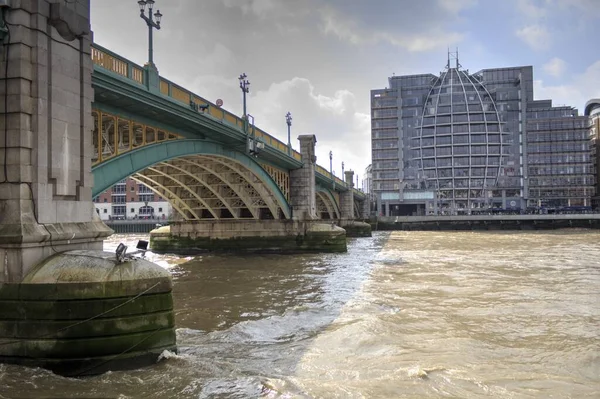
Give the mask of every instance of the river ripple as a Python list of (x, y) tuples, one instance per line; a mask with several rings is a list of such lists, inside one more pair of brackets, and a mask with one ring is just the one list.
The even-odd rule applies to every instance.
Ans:
[[(153, 367), (127, 372), (115, 372), (84, 379), (66, 379), (42, 370), (0, 365), (0, 398), (48, 397), (171, 398), (311, 398), (402, 398), (445, 397), (468, 398), (599, 398), (600, 390), (600, 233), (573, 230), (569, 231), (516, 233), (416, 232), (376, 233), (374, 238), (350, 240), (348, 254), (281, 256), (203, 256), (191, 258), (150, 255), (151, 260), (170, 270), (173, 276), (179, 354), (169, 354)], [(114, 236), (104, 246), (112, 251), (121, 240), (133, 246), (138, 236)]]

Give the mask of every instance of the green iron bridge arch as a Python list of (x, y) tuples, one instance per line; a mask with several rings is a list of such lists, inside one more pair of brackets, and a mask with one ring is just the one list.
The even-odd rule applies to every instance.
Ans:
[(168, 200), (183, 219), (188, 220), (212, 218), (212, 219), (229, 218), (289, 218), (291, 214), (288, 202), (278, 186), (267, 172), (252, 158), (240, 152), (226, 148), (220, 144), (204, 140), (182, 139), (146, 145), (113, 157), (92, 168), (94, 180), (93, 196), (95, 197), (118, 182), (128, 177), (144, 184), (157, 194)]

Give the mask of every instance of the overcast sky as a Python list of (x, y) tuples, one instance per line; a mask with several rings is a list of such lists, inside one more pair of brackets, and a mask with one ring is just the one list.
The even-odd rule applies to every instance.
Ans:
[[(568, 104), (583, 110), (584, 103), (592, 97), (600, 97), (600, 0), (241, 0), (156, 0), (155, 8), (163, 14), (162, 29), (154, 34), (154, 60), (161, 75), (213, 102), (221, 98), (225, 108), (241, 116), (242, 102), (237, 77), (244, 71), (251, 82), (247, 113), (254, 115), (257, 126), (287, 143), (286, 111), (293, 114), (292, 144), (298, 150), (296, 136), (311, 133), (317, 136), (317, 163), (329, 168), (328, 152), (333, 151), (333, 169), (340, 177), (342, 160), (362, 178), (370, 159), (370, 89), (387, 87), (387, 78), (393, 74), (439, 73), (445, 67), (448, 47), (459, 48), (461, 65), (468, 70), (533, 64), (536, 99), (552, 98), (555, 104)], [(92, 0), (92, 26), (95, 42), (140, 64), (147, 62), (147, 27), (140, 18), (137, 0)]]

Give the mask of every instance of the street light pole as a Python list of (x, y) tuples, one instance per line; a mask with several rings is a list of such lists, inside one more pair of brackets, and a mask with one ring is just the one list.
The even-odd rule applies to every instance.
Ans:
[(335, 178), (333, 174), (332, 165), (332, 154), (333, 156), (331, 149), (329, 153), (330, 165), (330, 175), (332, 179), (332, 182), (333, 190), (335, 190)]
[(247, 79), (247, 74), (243, 73), (238, 77), (239, 81), (239, 86), (242, 91), (243, 95), (243, 108), (244, 130), (247, 136), (248, 134), (248, 121), (246, 105), (246, 94), (249, 93), (249, 89), (250, 83)]
[[(153, 66), (153, 29), (160, 30), (161, 26), (160, 25), (162, 15), (158, 9), (156, 13), (152, 14), (153, 8), (155, 1), (153, 0), (139, 0), (138, 3), (140, 10), (140, 16), (146, 23), (148, 27), (149, 31), (148, 54), (148, 64)], [(148, 17), (144, 14), (146, 6), (148, 4)], [(153, 17), (157, 18), (155, 23)]]
[(341, 165), (342, 169), (342, 179), (344, 183), (345, 186), (346, 184), (345, 176), (344, 167), (344, 163), (343, 161)]
[(290, 112), (287, 112), (286, 117), (286, 121), (288, 128), (288, 155), (291, 156), (291, 152), (292, 148), (291, 143), (291, 135), (290, 131), (292, 123), (292, 117)]

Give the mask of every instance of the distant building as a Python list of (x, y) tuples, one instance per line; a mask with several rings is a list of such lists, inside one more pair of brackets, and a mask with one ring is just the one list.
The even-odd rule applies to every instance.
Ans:
[(171, 216), (172, 208), (169, 202), (149, 189), (146, 185), (138, 183), (134, 180), (129, 178), (116, 184), (93, 199), (96, 211), (102, 220), (127, 219), (167, 219)]
[(533, 67), (527, 66), (483, 70), (475, 73), (462, 69), (456, 54), (449, 54), (448, 63), (440, 75), (426, 74), (389, 77), (389, 88), (371, 90), (372, 144), (372, 189), (376, 198), (378, 214), (385, 215), (473, 214), (495, 212), (552, 212), (590, 209), (594, 189), (588, 119), (571, 107), (553, 107), (551, 101), (533, 101)]
[(365, 177), (363, 179), (362, 186), (365, 193), (368, 194), (372, 192), (371, 185), (372, 187), (372, 166), (371, 164), (366, 167), (364, 174)]
[(374, 193), (372, 187), (373, 182), (372, 167), (372, 163), (366, 167), (364, 174), (365, 178), (363, 180), (362, 184), (364, 191), (368, 198), (371, 205), (370, 208), (371, 211), (376, 210), (376, 203)]
[(598, 148), (600, 137), (600, 99), (592, 99), (586, 103), (584, 114), (590, 118), (590, 132), (592, 140), (592, 155), (594, 166), (595, 188), (595, 194), (592, 200), (593, 208), (597, 210), (600, 209), (600, 184), (598, 174), (600, 170), (600, 148)]

